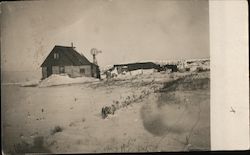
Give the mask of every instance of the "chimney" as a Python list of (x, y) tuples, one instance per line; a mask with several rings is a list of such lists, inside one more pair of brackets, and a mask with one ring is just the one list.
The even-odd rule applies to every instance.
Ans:
[(71, 42), (71, 48), (74, 49), (75, 49), (74, 44), (73, 46), (73, 42)]

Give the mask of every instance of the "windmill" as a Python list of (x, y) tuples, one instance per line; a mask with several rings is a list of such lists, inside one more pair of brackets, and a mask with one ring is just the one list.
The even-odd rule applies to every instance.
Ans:
[(90, 52), (91, 54), (92, 56), (93, 54), (93, 63), (97, 65), (97, 62), (96, 55), (103, 52), (100, 50), (99, 51), (95, 48), (92, 48)]

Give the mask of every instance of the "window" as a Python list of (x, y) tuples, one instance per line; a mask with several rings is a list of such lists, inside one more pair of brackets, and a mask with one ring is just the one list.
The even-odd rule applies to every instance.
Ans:
[(83, 74), (85, 74), (85, 69), (83, 67), (81, 70), (80, 68), (80, 73)]
[(59, 53), (54, 53), (54, 59), (59, 59)]
[(60, 66), (59, 71), (61, 73), (65, 73), (65, 67), (64, 66)]

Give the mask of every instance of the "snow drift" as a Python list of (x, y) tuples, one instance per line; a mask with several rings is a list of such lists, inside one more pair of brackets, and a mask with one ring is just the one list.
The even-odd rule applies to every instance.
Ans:
[(41, 81), (38, 85), (40, 87), (45, 87), (61, 85), (68, 84), (82, 83), (95, 82), (99, 81), (100, 80), (95, 78), (89, 77), (83, 77), (71, 78), (67, 75), (58, 75), (54, 74), (56, 75), (51, 75), (51, 76)]
[(124, 72), (123, 74), (119, 74), (117, 73), (115, 78), (118, 79), (129, 79), (139, 75), (149, 75), (154, 73), (155, 71), (156, 73), (155, 69), (140, 69), (136, 70), (128, 72)]
[(20, 83), (20, 86), (25, 87), (33, 87), (38, 86), (41, 81), (39, 80), (31, 80), (33, 81), (28, 81)]

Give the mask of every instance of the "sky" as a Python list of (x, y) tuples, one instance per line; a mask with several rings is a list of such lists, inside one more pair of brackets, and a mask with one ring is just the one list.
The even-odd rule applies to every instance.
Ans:
[(83, 53), (92, 62), (92, 57), (90, 53), (91, 48), (96, 48), (102, 51), (97, 57), (98, 64), (102, 67), (108, 65), (131, 62), (153, 60), (193, 59), (200, 58), (209, 58), (209, 16), (208, 1), (200, 0), (99, 0), (45, 0), (41, 1), (27, 1), (5, 2), (1, 4), (1, 66), (2, 70), (11, 71), (24, 71), (41, 70), (40, 66), (55, 45), (70, 46), (72, 41), (78, 53)]

